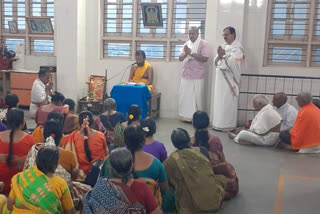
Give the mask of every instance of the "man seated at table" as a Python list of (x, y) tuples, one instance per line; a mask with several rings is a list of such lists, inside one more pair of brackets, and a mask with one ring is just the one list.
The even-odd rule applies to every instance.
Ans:
[(289, 130), (291, 130), (293, 126), (297, 116), (298, 110), (297, 112), (296, 108), (288, 103), (287, 102), (287, 95), (283, 92), (277, 92), (273, 97), (273, 98), (272, 102), (275, 110), (279, 113), (282, 118), (282, 122), (281, 124), (280, 131)]
[(283, 144), (282, 145), (284, 148), (292, 150), (299, 150), (300, 153), (320, 153), (320, 120), (319, 116), (320, 116), (319, 108), (312, 104), (312, 94), (303, 92), (297, 95), (296, 100), (298, 104), (301, 108), (298, 113), (296, 120), (293, 127), (291, 131), (281, 131), (279, 137)]
[[(253, 120), (249, 129), (250, 130), (241, 130), (233, 139), (236, 143), (246, 145), (272, 146), (276, 143), (279, 137), (279, 132), (282, 118), (273, 108), (269, 103), (268, 99), (263, 95), (255, 95), (253, 98), (253, 106), (256, 111), (259, 111)], [(231, 132), (228, 136), (232, 138)]]
[(145, 52), (141, 50), (137, 50), (135, 55), (136, 61), (131, 67), (130, 73), (129, 82), (142, 83), (146, 84), (151, 92), (152, 91), (153, 75), (153, 69), (150, 63), (146, 61), (146, 59)]

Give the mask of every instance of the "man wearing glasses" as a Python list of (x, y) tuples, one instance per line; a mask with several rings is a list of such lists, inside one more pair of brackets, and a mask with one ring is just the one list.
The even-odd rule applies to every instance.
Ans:
[(235, 129), (237, 124), (237, 112), (239, 92), (239, 85), (241, 76), (242, 66), (245, 57), (243, 48), (240, 42), (236, 40), (236, 33), (234, 27), (228, 27), (223, 30), (223, 35), (225, 42), (223, 45), (218, 47), (217, 51), (217, 55), (214, 61), (216, 68), (216, 72), (214, 90), (214, 98), (213, 113), (212, 124), (214, 129), (224, 131), (230, 131)]

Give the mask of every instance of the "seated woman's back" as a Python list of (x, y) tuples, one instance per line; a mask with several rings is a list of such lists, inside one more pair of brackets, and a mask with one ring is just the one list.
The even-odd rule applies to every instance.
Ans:
[(72, 132), (67, 138), (64, 147), (66, 149), (73, 151), (77, 158), (77, 161), (79, 165), (79, 168), (83, 170), (86, 175), (91, 168), (93, 162), (99, 159), (104, 160), (108, 153), (108, 150), (104, 134), (98, 131), (96, 131), (89, 127), (93, 124), (93, 117), (91, 112), (85, 111), (80, 113), (79, 118), (79, 124), (81, 121), (81, 130)]
[(178, 205), (178, 213), (209, 213), (217, 211), (220, 207), (224, 196), (224, 187), (226, 183), (224, 176), (216, 176), (214, 174), (209, 161), (204, 155), (199, 152), (189, 148), (190, 138), (187, 132), (183, 129), (175, 129), (170, 137), (177, 150), (170, 154), (170, 155), (164, 163), (164, 166), (167, 172), (169, 185), (173, 186), (175, 191), (175, 195)]
[[(110, 213), (131, 213), (131, 212), (144, 214), (148, 213), (155, 214), (160, 214), (161, 212), (154, 197), (146, 185), (146, 184), (136, 181), (132, 179), (132, 157), (130, 151), (124, 148), (117, 148), (110, 153), (109, 160), (109, 166), (111, 173), (111, 179), (101, 178), (99, 179), (93, 189), (86, 194), (83, 200), (85, 213), (91, 214)], [(117, 194), (117, 198), (113, 196)]]
[(24, 126), (24, 113), (21, 109), (13, 108), (8, 111), (7, 117), (9, 126), (11, 129), (6, 131), (0, 132), (0, 177), (4, 184), (4, 188), (3, 193), (7, 194), (10, 189), (11, 180), (12, 176), (19, 172), (23, 169), (24, 162), (30, 148), (34, 145), (34, 141), (33, 136), (21, 131)]
[(10, 181), (13, 175), (23, 170), (24, 161), (31, 147), (33, 146), (34, 142), (32, 135), (26, 134), (22, 136), (19, 136), (15, 137), (12, 146), (12, 154), (13, 156), (11, 165), (9, 166), (6, 161), (8, 157), (10, 144), (7, 140), (5, 135), (8, 135), (5, 133), (1, 135), (0, 136), (0, 175), (2, 182), (3, 180), (5, 185), (4, 188), (4, 193), (8, 193), (10, 189)]
[(142, 152), (136, 152), (135, 156), (134, 167), (134, 171), (135, 175), (139, 178), (150, 178), (160, 183), (164, 182), (167, 180), (163, 165), (162, 164), (159, 160), (150, 154), (140, 151)]
[(85, 137), (77, 131), (75, 131), (68, 136), (65, 145), (67, 146), (64, 148), (68, 148), (67, 144), (74, 143), (75, 152), (79, 164), (79, 168), (81, 168), (85, 173), (86, 174), (88, 173), (91, 167), (91, 163), (98, 159), (102, 159), (104, 160), (106, 156), (106, 152), (107, 148), (105, 138), (103, 134), (103, 133), (96, 131), (90, 136), (88, 136), (88, 149), (90, 150), (91, 156), (91, 160), (89, 160), (86, 153), (85, 142)]
[[(55, 214), (62, 213), (75, 213), (74, 208), (69, 189), (66, 182), (62, 178), (53, 175), (55, 172), (57, 164), (58, 166), (59, 153), (56, 147), (52, 147), (45, 147), (38, 152), (36, 159), (36, 165), (22, 172), (15, 175), (12, 180), (12, 188), (8, 200), (8, 210), (13, 213), (42, 213), (46, 212)], [(33, 194), (38, 191), (40, 194)], [(25, 182), (18, 182), (23, 181)]]

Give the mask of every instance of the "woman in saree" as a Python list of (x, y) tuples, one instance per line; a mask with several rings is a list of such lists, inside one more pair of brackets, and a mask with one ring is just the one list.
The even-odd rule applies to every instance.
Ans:
[(59, 150), (54, 146), (49, 146), (41, 149), (36, 158), (36, 165), (26, 170), (15, 175), (12, 179), (12, 187), (8, 198), (7, 207), (13, 214), (17, 213), (21, 214), (44, 213), (58, 214), (62, 213), (67, 214), (74, 214), (75, 212), (69, 189), (67, 184), (63, 179), (58, 176), (53, 176), (58, 165), (59, 157)]
[[(168, 208), (163, 206), (170, 206), (167, 202), (173, 199), (173, 195), (169, 190), (169, 188), (166, 173), (162, 164), (159, 160), (152, 155), (143, 151), (142, 148), (145, 142), (145, 134), (141, 126), (133, 125), (129, 125), (124, 131), (124, 139), (126, 146), (131, 153), (133, 158), (133, 174), (135, 178), (146, 183), (151, 191), (152, 191), (159, 205), (162, 205), (162, 202), (165, 201), (165, 205), (163, 205), (162, 209), (165, 210)], [(110, 161), (111, 160), (107, 159), (104, 164), (101, 171), (100, 176), (108, 178), (112, 178), (112, 175), (110, 171)]]
[(80, 128), (79, 123), (79, 119), (78, 115), (75, 114), (75, 102), (71, 99), (65, 99), (62, 103), (62, 108), (61, 112), (64, 114), (63, 131), (64, 134), (67, 135), (71, 133), (76, 130), (79, 130)]
[(114, 130), (114, 137), (113, 148), (122, 147), (125, 145), (123, 133), (124, 133), (124, 129), (128, 126), (132, 124), (135, 125), (140, 125), (141, 111), (140, 107), (138, 105), (134, 104), (128, 108), (128, 111), (126, 115), (128, 119), (129, 120), (120, 124), (119, 122), (115, 127)]
[(160, 214), (162, 213), (152, 193), (144, 183), (134, 180), (132, 176), (133, 159), (131, 153), (125, 148), (117, 148), (111, 152), (109, 157), (110, 169), (112, 177), (111, 179), (104, 178), (100, 178), (93, 189), (85, 195), (83, 200), (84, 206), (84, 210), (86, 214), (114, 213), (121, 214), (134, 213), (149, 214)]
[(92, 165), (96, 160), (100, 159), (104, 160), (109, 153), (104, 134), (91, 128), (93, 122), (93, 116), (91, 112), (87, 111), (82, 111), (79, 115), (79, 123), (81, 127), (79, 131), (75, 131), (70, 134), (67, 138), (65, 142), (64, 148), (71, 151), (75, 154), (76, 160), (76, 165), (87, 175)]
[(95, 129), (101, 132), (105, 135), (108, 145), (112, 144), (114, 139), (114, 133), (113, 135), (114, 128), (118, 123), (122, 123), (126, 121), (125, 117), (124, 116), (121, 112), (117, 112), (116, 109), (116, 104), (115, 100), (111, 98), (107, 98), (104, 102), (104, 106), (105, 112), (99, 115), (95, 121), (94, 126)]
[(236, 196), (239, 190), (238, 178), (235, 171), (234, 167), (229, 163), (225, 159), (222, 145), (220, 140), (217, 136), (209, 135), (208, 129), (209, 123), (209, 118), (206, 112), (198, 111), (193, 114), (193, 126), (195, 129), (195, 136), (191, 137), (191, 143), (195, 148), (206, 156), (209, 160), (211, 164), (213, 170), (215, 174), (225, 175), (227, 182), (225, 197), (224, 200), (228, 200)]
[(8, 111), (7, 116), (7, 121), (9, 129), (0, 133), (0, 178), (4, 185), (3, 191), (0, 192), (1, 193), (7, 195), (10, 190), (11, 178), (17, 173), (22, 171), (25, 159), (30, 149), (34, 144), (34, 140), (32, 135), (25, 133), (27, 132), (22, 131), (25, 125), (24, 116), (24, 112), (17, 108), (13, 108)]
[(86, 185), (79, 182), (73, 181), (79, 177), (80, 171), (76, 165), (75, 157), (72, 151), (62, 149), (59, 145), (60, 140), (62, 136), (62, 126), (61, 122), (53, 119), (49, 119), (45, 124), (44, 129), (44, 135), (45, 139), (46, 139), (44, 143), (39, 143), (33, 146), (30, 150), (27, 157), (25, 162), (24, 169), (25, 170), (32, 167), (36, 165), (36, 158), (39, 151), (41, 148), (49, 146), (56, 146), (59, 152), (59, 163), (54, 175), (63, 178), (67, 183), (69, 187), (72, 197), (74, 204), (77, 209), (81, 209), (81, 202), (83, 195), (91, 189), (90, 185)]
[(164, 163), (164, 166), (167, 173), (170, 187), (172, 187), (175, 192), (177, 214), (193, 214), (212, 213), (217, 211), (221, 206), (224, 196), (224, 188), (226, 184), (225, 177), (221, 175), (215, 175), (207, 158), (199, 152), (190, 148), (190, 138), (188, 134), (184, 129), (178, 128), (173, 131), (171, 137), (173, 144), (177, 150), (170, 154), (170, 155)]
[[(35, 128), (32, 135), (33, 135), (34, 138), (36, 143), (43, 143), (45, 139), (43, 132), (44, 132), (44, 124), (42, 125), (40, 125)], [(47, 121), (48, 120), (55, 120), (60, 121), (61, 124), (63, 124), (63, 119), (64, 119), (62, 114), (58, 112), (54, 111), (56, 112), (50, 112), (48, 115)], [(65, 136), (63, 134), (60, 141), (60, 145), (63, 145), (65, 140)]]

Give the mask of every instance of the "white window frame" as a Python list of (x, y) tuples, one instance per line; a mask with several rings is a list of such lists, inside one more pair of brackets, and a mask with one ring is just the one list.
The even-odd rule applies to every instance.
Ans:
[[(310, 4), (310, 9), (309, 14), (306, 19), (306, 27), (305, 31), (307, 31), (304, 37), (308, 37), (306, 39), (291, 37), (283, 36), (279, 36), (279, 38), (271, 39), (270, 35), (272, 28), (272, 9), (274, 0), (269, 0), (268, 3), (267, 17), (266, 32), (264, 53), (263, 66), (268, 67), (280, 66), (293, 67), (319, 67), (320, 64), (315, 64), (311, 62), (314, 56), (315, 48), (320, 48), (320, 38), (314, 35), (314, 30), (315, 26), (314, 23), (316, 18), (317, 12), (317, 6), (320, 2), (320, 0), (308, 0)], [(272, 51), (271, 47), (274, 45), (278, 46), (295, 47), (299, 48), (303, 46), (302, 54), (302, 58), (304, 55), (305, 52), (305, 60), (300, 63), (276, 62), (272, 62), (268, 57), (272, 56)], [(293, 7), (288, 7), (286, 13), (293, 13)], [(287, 24), (291, 20), (283, 19)], [(290, 33), (287, 30), (285, 33), (286, 34)], [(289, 5), (294, 3), (290, 2)], [(281, 2), (278, 3), (281, 4)]]
[[(25, 20), (25, 30), (20, 34), (12, 34), (3, 27), (4, 25), (4, 21), (3, 19), (4, 15), (0, 14), (0, 21), (1, 25), (0, 30), (0, 34), (4, 40), (7, 39), (24, 39), (25, 43), (25, 53), (26, 55), (45, 56), (54, 56), (54, 51), (52, 52), (36, 52), (32, 51), (32, 40), (36, 39), (37, 40), (52, 40), (54, 45), (54, 35), (49, 35), (33, 34), (29, 33), (28, 25), (27, 24), (27, 20)], [(41, 16), (30, 16), (31, 12), (30, 10), (31, 8), (32, 0), (25, 0), (25, 17), (48, 17), (46, 13), (47, 9), (47, 0), (41, 0), (40, 5), (41, 3), (41, 8), (45, 6), (45, 10), (41, 12)], [(17, 4), (17, 0), (12, 0), (12, 2), (4, 2), (4, 0), (0, 0), (0, 8), (1, 12), (4, 10), (4, 3), (12, 3), (14, 8), (15, 3), (16, 4)], [(13, 13), (13, 17), (17, 17), (17, 13), (15, 16)], [(54, 16), (49, 16), (49, 18), (54, 18)], [(53, 3), (49, 2), (51, 3), (49, 4), (55, 4)]]
[[(100, 59), (118, 58), (120, 59), (135, 60), (135, 53), (137, 49), (137, 44), (146, 43), (151, 43), (156, 44), (161, 43), (165, 44), (164, 47), (165, 52), (163, 58), (152, 58), (152, 61), (174, 61), (179, 60), (171, 56), (171, 51), (175, 51), (173, 45), (179, 44), (183, 45), (186, 41), (188, 37), (187, 30), (185, 34), (176, 34), (172, 33), (173, 27), (173, 16), (175, 0), (167, 0), (167, 4), (166, 33), (164, 34), (153, 34), (155, 30), (151, 29), (151, 34), (142, 34), (137, 32), (139, 28), (138, 23), (138, 4), (139, 0), (132, 0), (132, 8), (133, 12), (132, 19), (132, 33), (124, 34), (126, 33), (120, 34), (121, 36), (111, 33), (107, 36), (104, 32), (105, 7), (104, 9), (105, 0), (100, 0), (100, 11), (101, 15), (100, 32), (101, 32), (100, 37)], [(106, 56), (104, 54), (104, 41), (108, 41), (113, 42), (113, 41), (131, 43), (131, 53), (128, 57)], [(151, 3), (156, 3), (156, 0), (151, 0)], [(188, 22), (185, 27), (188, 29)], [(201, 36), (204, 37), (204, 35)]]

